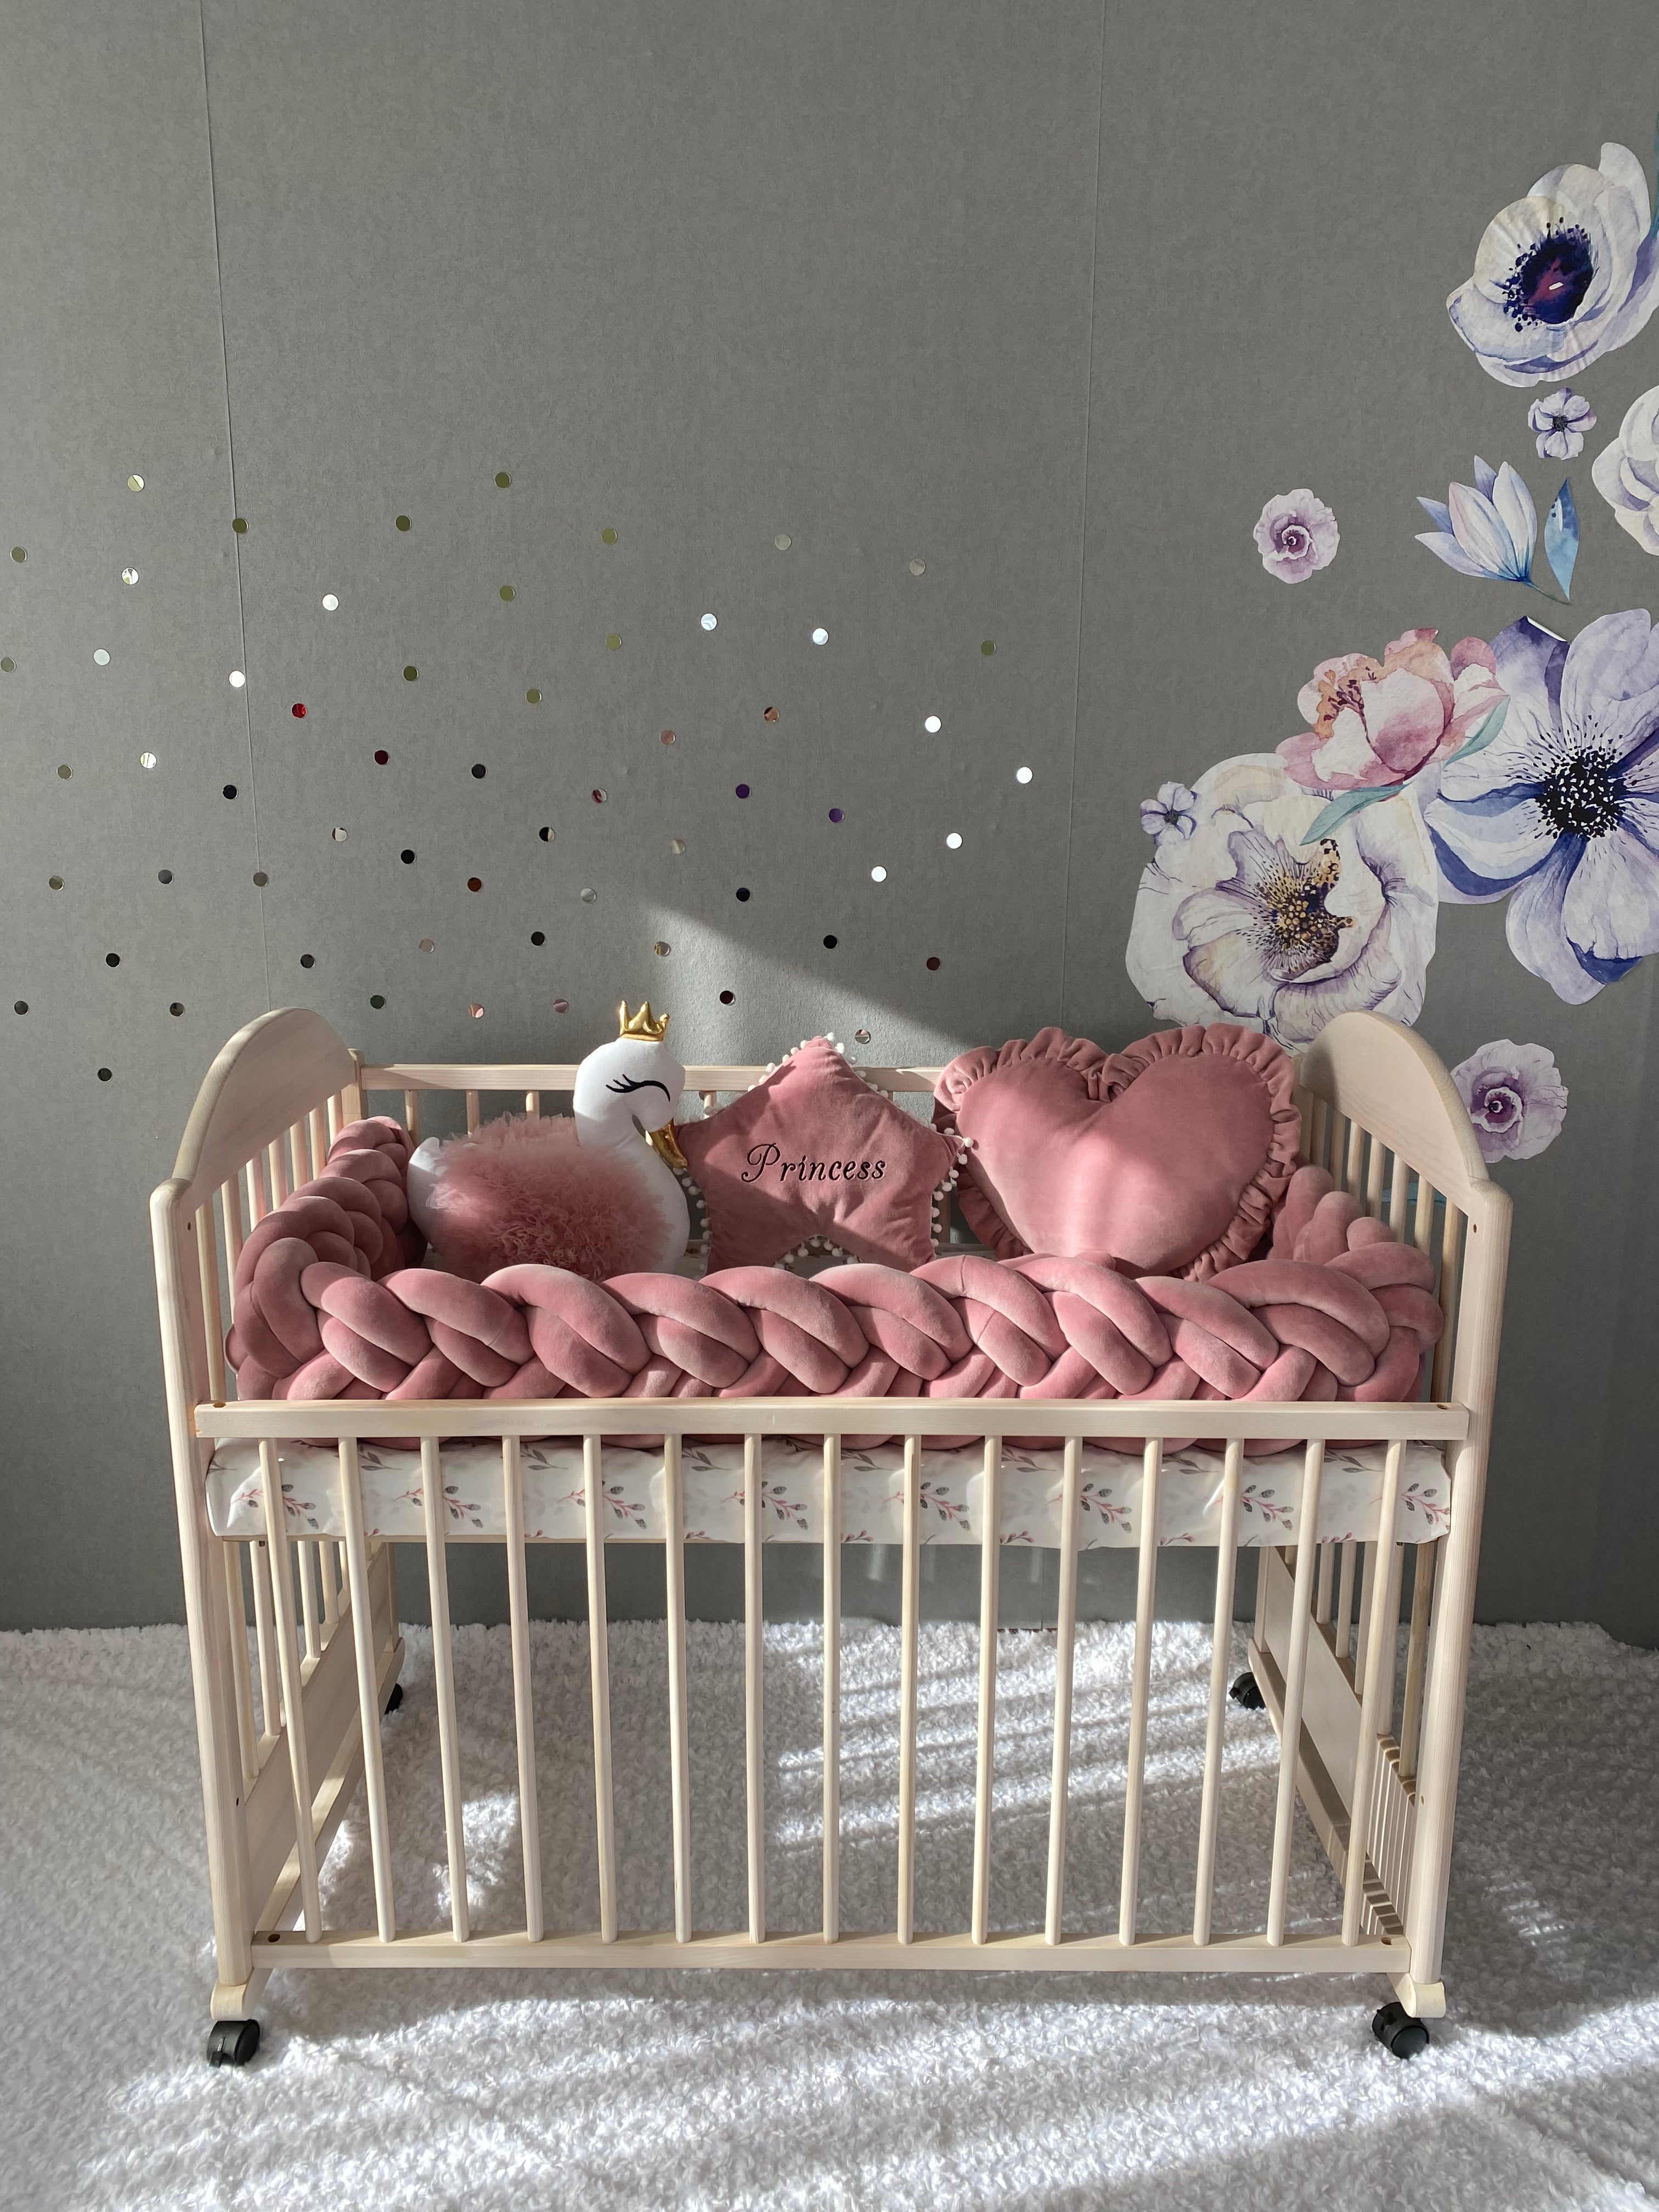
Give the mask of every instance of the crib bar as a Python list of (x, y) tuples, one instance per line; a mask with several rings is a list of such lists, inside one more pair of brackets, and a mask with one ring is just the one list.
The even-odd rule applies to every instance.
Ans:
[(596, 1434), (583, 1437), (585, 1516), (596, 1813), (596, 1834), (600, 1911), (600, 1941), (608, 1944), (616, 1942), (617, 1930), (617, 1873), (608, 1669), (608, 1631), (604, 1538), (602, 1443)]
[(1207, 1947), (1211, 1937), (1213, 1887), (1237, 1565), (1237, 1539), (1242, 1474), (1243, 1441), (1229, 1441), (1224, 1461), (1218, 1559), (1212, 1650), (1201, 1797), (1193, 1934), (1194, 1944)]
[(763, 1534), (763, 1447), (757, 1435), (744, 1439), (744, 1703), (746, 1843), (750, 1936), (753, 1943), (763, 1943), (766, 1935), (764, 1838)]
[(320, 1656), (320, 1644), (315, 1593), (311, 1569), (315, 1546), (302, 1538), (295, 1540), (294, 1548), (304, 1627), (306, 1659), (313, 1665)]
[(1135, 1942), (1153, 1631), (1163, 1440), (1152, 1437), (1146, 1443), (1140, 1499), (1136, 1623), (1126, 1789), (1119, 1921), (1119, 1940), (1127, 1946)]
[(448, 1601), (446, 1539), (440, 1441), (427, 1436), (421, 1440), (422, 1488), (432, 1628), (434, 1684), (439, 1727), (441, 1765), (445, 1808), (447, 1860), (452, 1899), (451, 1918), (455, 1942), (464, 1943), (469, 1940), (469, 1919), (456, 1707), (454, 1696), (453, 1640)]
[(920, 1438), (913, 1435), (905, 1440), (902, 1586), (898, 1838), (897, 1941), (903, 1945), (914, 1939), (915, 1786), (919, 1638), (920, 1559)]
[(1334, 1651), (1339, 1661), (1346, 1660), (1349, 1656), (1352, 1616), (1357, 1546), (1350, 1540), (1340, 1547), (1340, 1569), (1338, 1601), (1335, 1621)]
[(1320, 1544), (1315, 1619), (1319, 1625), (1332, 1624), (1333, 1588), (1336, 1547), (1331, 1542)]
[(1382, 1644), (1383, 1674), (1378, 1708), (1380, 1734), (1386, 1736), (1392, 1734), (1398, 1668), (1398, 1635), (1406, 1546), (1396, 1543), (1390, 1545), (1390, 1556), (1384, 1590), (1384, 1623)]
[(325, 1630), (331, 1631), (338, 1618), (341, 1583), (340, 1567), (343, 1556), (340, 1544), (334, 1542), (319, 1542), (317, 1548), (319, 1570), (321, 1586), (323, 1623)]
[[(1271, 1946), (1282, 1946), (1285, 1936), (1291, 1846), (1309, 1640), (1312, 1625), (1310, 1601), (1316, 1547), (1309, 1540), (1297, 1546), (1290, 1642), (1284, 1691), (1275, 1826), (1266, 1937)], [(1307, 1445), (1297, 1528), (1307, 1535), (1317, 1528), (1324, 1446), (1316, 1439)]]
[(307, 1942), (315, 1942), (322, 1932), (308, 1753), (301, 1699), (301, 1663), (295, 1622), (285, 1514), (275, 1444), (266, 1439), (259, 1444), (265, 1522), (276, 1602), (276, 1633), (293, 1794), (300, 1887)]
[(532, 1689), (532, 1656), (527, 1601), (520, 1440), (511, 1436), (502, 1439), (503, 1498), (522, 1856), (525, 1887), (527, 1940), (540, 1941), (544, 1929), (539, 1850), (539, 1825)]
[(223, 1339), (225, 1323), (222, 1314), (216, 1228), (211, 1200), (197, 1210), (194, 1220), (210, 1392), (215, 1402), (224, 1402), (227, 1394)]
[[(1365, 1867), (1378, 1761), (1384, 1634), (1391, 1634), (1389, 1604), (1372, 1600), (1356, 1662), (1364, 1668), (1364, 1688), (1345, 1873), (1342, 1940), (1348, 1946), (1359, 1941)], [(1386, 1452), (1379, 1512), (1379, 1530), (1391, 1529), (1398, 1500), (1404, 1444), (1395, 1440)], [(1380, 1543), (1366, 1547), (1373, 1554), (1370, 1580), (1374, 1582), (1385, 1558), (1393, 1562), (1398, 1547)]]
[(1365, 1205), (1367, 1214), (1380, 1218), (1383, 1188), (1385, 1146), (1374, 1134), (1370, 1140), (1365, 1192)]
[(292, 1189), (297, 1190), (306, 1182), (311, 1171), (308, 1164), (307, 1146), (307, 1126), (303, 1118), (291, 1125), (288, 1133), (287, 1154)]
[(689, 1724), (686, 1689), (687, 1641), (686, 1636), (684, 1479), (681, 1437), (665, 1434), (663, 1442), (665, 1482), (665, 1548), (672, 1838), (676, 1941), (688, 1943), (691, 1934), (689, 1771)]
[(245, 1796), (258, 1772), (258, 1741), (253, 1712), (247, 1634), (247, 1607), (242, 1577), (241, 1546), (228, 1540), (221, 1545), (225, 1575), (232, 1673), (240, 1765)]
[(247, 1163), (243, 1172), (246, 1179), (247, 1194), (247, 1218), (250, 1230), (262, 1219), (268, 1210), (264, 1197), (262, 1162), (257, 1156)]
[(327, 1099), (325, 1109), (326, 1129), (331, 1146), (337, 1137), (343, 1124), (343, 1094), (337, 1091)]
[(1366, 1133), (1362, 1124), (1355, 1118), (1348, 1117), (1345, 1164), (1341, 1179), (1342, 1186), (1350, 1194), (1358, 1198), (1362, 1186), (1363, 1161)]
[(266, 1148), (269, 1182), (272, 1195), (272, 1210), (282, 1204), (290, 1194), (286, 1153), (287, 1148), (281, 1137), (271, 1140)]
[(1391, 1157), (1389, 1183), (1389, 1224), (1395, 1239), (1404, 1240), (1411, 1168), (1396, 1151)]
[(533, 1120), (540, 1119), (541, 1103), (541, 1095), (538, 1091), (530, 1090), (525, 1093), (525, 1112), (527, 1118)]
[(1413, 1216), (1413, 1241), (1419, 1249), (1427, 1252), (1431, 1249), (1432, 1225), (1437, 1191), (1420, 1172), (1417, 1179), (1417, 1195)]
[(244, 1242), (244, 1233), (241, 1205), (242, 1182), (240, 1175), (228, 1180), (220, 1187), (220, 1205), (224, 1230), (228, 1290), (234, 1291), (234, 1279)]
[[(1362, 1544), (1359, 1548), (1358, 1581), (1360, 1597), (1358, 1626), (1354, 1639), (1352, 1664), (1353, 1685), (1356, 1694), (1363, 1694), (1368, 1656), (1370, 1620), (1375, 1603), (1378, 1553), (1378, 1545), (1373, 1542)], [(1387, 1524), (1379, 1517), (1379, 1530)]]
[(282, 1717), (272, 1611), (268, 1545), (262, 1540), (250, 1547), (250, 1569), (253, 1585), (257, 1648), (258, 1661), (262, 1737), (274, 1740), (280, 1731)]
[(405, 1090), (404, 1093), (404, 1125), (412, 1146), (418, 1146), (421, 1140), (420, 1122), (420, 1093), (416, 1091)]
[(465, 1100), (466, 1129), (469, 1133), (476, 1132), (480, 1124), (480, 1093), (475, 1090), (469, 1090), (465, 1093)]
[(1409, 1783), (1415, 1778), (1428, 1646), (1437, 1559), (1444, 1546), (1438, 1542), (1418, 1546), (1414, 1571), (1413, 1610), (1409, 1629), (1400, 1737), (1401, 1781)]
[(841, 1440), (838, 1435), (826, 1435), (823, 1440), (823, 1936), (827, 1944), (839, 1941), (840, 1819), (841, 1503)]
[(379, 1685), (362, 1502), (359, 1447), (356, 1439), (341, 1439), (338, 1451), (348, 1577), (378, 1931), (382, 1942), (392, 1942), (396, 1933), (389, 1822), (380, 1738)]
[(321, 1174), (326, 1163), (328, 1146), (325, 1122), (323, 1109), (319, 1107), (312, 1109), (307, 1118), (308, 1141), (310, 1161), (309, 1175), (314, 1176)]
[(1081, 1439), (1073, 1436), (1065, 1441), (1056, 1629), (1054, 1709), (1044, 1936), (1049, 1945), (1058, 1945), (1062, 1938), (1064, 1875), (1073, 1707), (1077, 1595), (1078, 1545), (1081, 1479)]
[(973, 1881), (970, 1929), (971, 1941), (981, 1944), (987, 1940), (989, 1898), (992, 1806), (994, 1779), (1000, 1553), (1000, 1441), (990, 1437), (984, 1444), (983, 1517), (981, 1534), (980, 1638)]
[(1456, 1329), (1463, 1214), (1448, 1202), (1442, 1237), (1438, 1299), (1445, 1322), (1434, 1352), (1431, 1371), (1431, 1395), (1437, 1400), (1449, 1396)]

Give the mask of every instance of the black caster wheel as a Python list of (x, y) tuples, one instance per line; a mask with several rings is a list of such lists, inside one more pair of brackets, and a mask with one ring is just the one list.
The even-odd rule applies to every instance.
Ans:
[(260, 2045), (260, 2027), (258, 2020), (217, 2021), (211, 2030), (205, 2050), (209, 2064), (242, 2067), (252, 2060)]
[(1250, 1711), (1258, 1711), (1265, 1709), (1265, 1700), (1254, 1673), (1248, 1670), (1240, 1674), (1232, 1683), (1230, 1692), (1231, 1701), (1241, 1709)]
[(1382, 2005), (1374, 2016), (1371, 2027), (1374, 2034), (1395, 2057), (1404, 2060), (1414, 2057), (1431, 2045), (1430, 2032), (1422, 2021), (1407, 2012), (1396, 1999)]
[(396, 1711), (404, 1701), (404, 1690), (401, 1681), (394, 1684), (386, 1704), (385, 1711), (387, 1715)]

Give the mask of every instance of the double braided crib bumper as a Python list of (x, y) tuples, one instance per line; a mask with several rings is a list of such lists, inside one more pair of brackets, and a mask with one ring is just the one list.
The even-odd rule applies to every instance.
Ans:
[[(701, 1279), (639, 1273), (598, 1284), (553, 1267), (507, 1266), (478, 1283), (416, 1264), (422, 1244), (406, 1206), (407, 1134), (395, 1121), (381, 1118), (349, 1124), (331, 1146), (325, 1173), (301, 1187), (254, 1228), (238, 1258), (228, 1352), (242, 1399), (422, 1401), (602, 1399), (882, 1398), (1275, 1402), (1413, 1399), (1443, 1322), (1429, 1256), (1397, 1241), (1319, 1167), (1298, 1170), (1277, 1220), (1272, 1253), (1201, 1283), (1169, 1276), (1129, 1278), (1086, 1259), (1036, 1255), (1002, 1261), (953, 1253), (909, 1273), (863, 1262), (834, 1266), (808, 1279), (776, 1267), (733, 1267)], [(606, 1442), (647, 1449), (660, 1441), (644, 1425)], [(1271, 1458), (1287, 1445), (1261, 1438), (1245, 1446), (1248, 1457)], [(848, 1451), (871, 1450), (888, 1441), (879, 1434), (845, 1438)], [(1138, 1454), (1137, 1439), (1111, 1438), (1102, 1449)], [(1171, 1455), (1202, 1438), (1196, 1416), (1193, 1437), (1168, 1442)], [(1041, 1450), (1042, 1440), (1008, 1437), (1009, 1449)], [(975, 1437), (935, 1439), (936, 1455)]]

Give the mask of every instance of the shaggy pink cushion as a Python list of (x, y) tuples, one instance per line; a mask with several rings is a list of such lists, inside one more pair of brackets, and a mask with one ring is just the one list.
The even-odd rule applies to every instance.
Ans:
[(1094, 1256), (1129, 1274), (1171, 1273), (1202, 1279), (1249, 1258), (1264, 1235), (1296, 1166), (1301, 1134), (1290, 1059), (1271, 1038), (1231, 1024), (1157, 1032), (1114, 1055), (1058, 1030), (961, 1055), (943, 1070), (936, 1088), (935, 1122), (972, 1140), (959, 1196), (964, 1217), (984, 1243), (1004, 1259), (1028, 1251)]
[(713, 1269), (771, 1264), (817, 1237), (862, 1261), (906, 1269), (932, 1258), (934, 1201), (956, 1174), (959, 1148), (954, 1140), (929, 1129), (863, 1081), (827, 1038), (806, 1042), (741, 1098), (703, 1120), (677, 1126), (676, 1136), (707, 1204)]
[(618, 1150), (580, 1144), (573, 1119), (507, 1117), (483, 1123), (476, 1132), (446, 1141), (441, 1150), (442, 1173), (433, 1177), (426, 1210), (434, 1241), (448, 1271), (477, 1282), (501, 1267), (520, 1263), (554, 1266), (594, 1280), (654, 1263), (663, 1243), (662, 1219), (637, 1159)]

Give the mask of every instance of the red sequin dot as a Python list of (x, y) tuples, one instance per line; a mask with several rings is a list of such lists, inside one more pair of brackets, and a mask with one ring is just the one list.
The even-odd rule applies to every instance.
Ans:
[(933, 956), (927, 958), (926, 964), (927, 969), (937, 971), (939, 968), (941, 963), (939, 956)]
[(295, 702), (291, 709), (294, 719), (305, 719), (308, 711), (306, 705), (301, 702)]
[(377, 749), (374, 756), (376, 763), (382, 766), (388, 764), (390, 757), (388, 751), (384, 749)]

